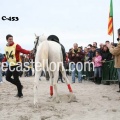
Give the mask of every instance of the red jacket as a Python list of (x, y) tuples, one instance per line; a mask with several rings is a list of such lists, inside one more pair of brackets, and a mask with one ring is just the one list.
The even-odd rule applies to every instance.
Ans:
[[(20, 54), (21, 53), (26, 54), (30, 54), (30, 51), (28, 50), (23, 49), (20, 45), (17, 44), (16, 46), (16, 50), (15, 54), (16, 58), (16, 61), (19, 62), (20, 56), (19, 58)], [(3, 60), (2, 61), (2, 62), (6, 62), (7, 60), (5, 56)], [(14, 41), (11, 45), (10, 43), (10, 46), (14, 45)]]

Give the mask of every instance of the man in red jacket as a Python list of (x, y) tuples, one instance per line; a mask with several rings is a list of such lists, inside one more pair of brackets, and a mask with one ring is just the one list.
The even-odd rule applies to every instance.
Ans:
[[(19, 65), (16, 63), (20, 62), (20, 53), (27, 54), (33, 53), (31, 52), (33, 51), (29, 51), (22, 48), (21, 47), (20, 45), (14, 43), (13, 40), (13, 36), (9, 34), (6, 36), (7, 44), (5, 48), (5, 57), (2, 62), (6, 62), (7, 61), (9, 65), (8, 69), (6, 73), (6, 79), (7, 81), (12, 83), (13, 84), (17, 86), (18, 93), (17, 93), (16, 97), (23, 97), (22, 91), (23, 87), (21, 84), (20, 80), (19, 79), (19, 71), (17, 70)], [(11, 78), (12, 75), (14, 79)]]

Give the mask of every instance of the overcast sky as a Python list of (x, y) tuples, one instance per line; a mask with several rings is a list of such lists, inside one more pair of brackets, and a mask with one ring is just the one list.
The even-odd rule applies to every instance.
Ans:
[[(97, 41), (99, 45), (99, 43), (103, 43), (107, 40), (110, 40), (112, 43), (112, 36), (108, 36), (107, 34), (108, 22), (109, 8), (110, 4), (110, 0), (0, 0), (0, 52), (4, 53), (4, 48), (6, 44), (6, 40), (5, 38), (7, 34), (12, 34), (14, 37), (14, 41), (19, 44), (24, 48), (29, 50), (33, 49), (33, 45), (35, 37), (34, 36), (34, 32), (38, 35), (44, 34), (47, 35), (53, 34), (58, 36), (60, 40), (60, 41), (65, 47), (67, 52), (73, 45), (73, 43), (77, 42), (80, 46), (86, 46), (90, 43)], [(120, 28), (120, 0), (113, 0), (114, 14), (114, 23), (115, 37), (115, 41), (116, 43), (117, 33), (117, 29)], [(4, 16), (8, 17), (10, 16), (15, 17), (19, 17), (19, 21), (2, 21), (1, 17)]]

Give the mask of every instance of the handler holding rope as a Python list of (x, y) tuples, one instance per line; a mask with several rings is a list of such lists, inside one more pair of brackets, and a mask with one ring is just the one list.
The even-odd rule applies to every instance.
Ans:
[[(9, 34), (6, 36), (7, 44), (5, 48), (5, 57), (2, 62), (6, 62), (7, 61), (9, 65), (8, 68), (6, 75), (6, 80), (11, 83), (17, 86), (18, 93), (17, 93), (16, 97), (20, 97), (19, 98), (23, 97), (22, 91), (23, 87), (21, 84), (20, 80), (19, 79), (19, 75), (18, 66), (20, 66), (16, 63), (20, 62), (20, 53), (27, 54), (29, 54), (33, 52), (31, 51), (27, 51), (29, 50), (22, 49), (20, 45), (14, 43), (13, 40), (13, 36)], [(13, 78), (10, 77), (13, 76)]]

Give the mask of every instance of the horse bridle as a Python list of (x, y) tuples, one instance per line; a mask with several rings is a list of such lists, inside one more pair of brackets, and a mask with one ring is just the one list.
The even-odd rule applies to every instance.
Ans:
[(36, 40), (37, 38), (37, 41), (33, 50), (34, 50), (34, 54), (36, 54), (37, 50), (38, 40), (39, 42), (39, 36), (37, 36)]

